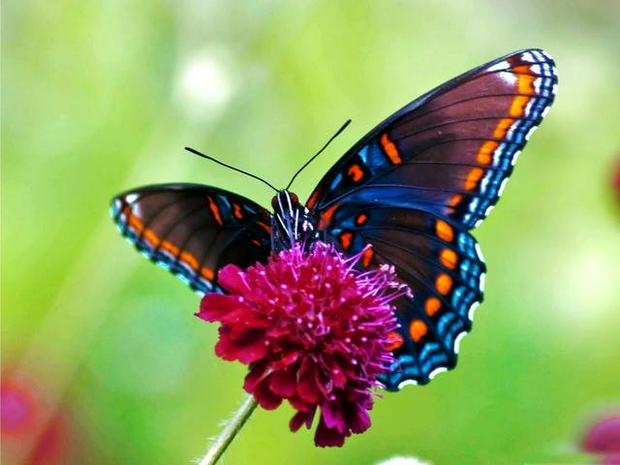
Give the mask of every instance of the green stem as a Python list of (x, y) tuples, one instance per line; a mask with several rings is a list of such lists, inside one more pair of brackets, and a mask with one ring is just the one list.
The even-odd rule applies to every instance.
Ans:
[(256, 401), (252, 395), (248, 395), (245, 399), (242, 404), (231, 419), (227, 421), (224, 428), (213, 443), (204, 457), (200, 460), (199, 465), (215, 465), (219, 459), (239, 432), (243, 426), (255, 409), (257, 405)]

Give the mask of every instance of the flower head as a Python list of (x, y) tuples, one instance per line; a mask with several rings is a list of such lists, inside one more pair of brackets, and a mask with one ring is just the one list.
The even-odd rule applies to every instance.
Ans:
[(582, 441), (582, 448), (588, 452), (600, 454), (616, 454), (620, 455), (620, 411), (609, 414), (600, 418), (591, 425), (586, 432)]
[(391, 334), (398, 326), (390, 301), (410, 291), (397, 281), (393, 268), (384, 266), (377, 270), (361, 273), (354, 268), (360, 256), (346, 259), (330, 245), (318, 242), (307, 252), (301, 245), (272, 255), (265, 265), (257, 264), (244, 270), (230, 264), (220, 271), (218, 283), (229, 293), (225, 295), (210, 293), (203, 298), (198, 316), (204, 320), (221, 322), (215, 353), (225, 360), (237, 360), (250, 366), (243, 386), (264, 409), (275, 409), (286, 398), (297, 412), (290, 421), (290, 429), (295, 432), (304, 424), (310, 429), (316, 412), (321, 410), (314, 442), (319, 446), (341, 446), (351, 433), (361, 433), (370, 427), (369, 411), (373, 404), (372, 389), (378, 385), (377, 376), (386, 372), (394, 361), (390, 350)]

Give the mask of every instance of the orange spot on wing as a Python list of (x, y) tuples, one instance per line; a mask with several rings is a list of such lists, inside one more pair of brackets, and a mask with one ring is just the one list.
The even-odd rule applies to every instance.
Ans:
[(193, 255), (188, 252), (182, 252), (180, 256), (180, 260), (189, 265), (192, 269), (197, 270), (199, 266), (198, 261)]
[(436, 225), (436, 233), (438, 237), (447, 242), (451, 242), (454, 237), (454, 231), (452, 227), (446, 222), (442, 220), (437, 220)]
[(443, 295), (447, 295), (450, 291), (452, 287), (453, 283), (452, 278), (448, 274), (442, 273), (437, 277), (435, 282), (435, 286), (438, 292)]
[(374, 250), (371, 248), (373, 247), (369, 247), (363, 252), (362, 256), (362, 260), (363, 266), (367, 268), (370, 264), (374, 256)]
[(263, 229), (269, 234), (271, 234), (272, 230), (272, 227), (266, 223), (258, 220), (256, 224)]
[(430, 297), (426, 299), (425, 304), (425, 311), (428, 316), (432, 316), (440, 309), (441, 305), (441, 304), (440, 300), (435, 297)]
[(459, 194), (454, 194), (448, 202), (448, 205), (451, 207), (456, 207), (461, 201), (463, 197), (463, 196)]
[(203, 267), (201, 270), (201, 273), (203, 277), (210, 281), (213, 281), (214, 277), (214, 272), (211, 268), (207, 267)]
[(159, 247), (164, 250), (175, 256), (179, 254), (179, 249), (171, 243), (167, 241), (162, 241)]
[(421, 320), (412, 320), (409, 326), (409, 333), (414, 342), (418, 342), (428, 333), (428, 328), (426, 324)]
[(385, 132), (381, 137), (380, 142), (382, 146), (384, 151), (393, 165), (401, 164), (402, 162), (399, 152), (395, 144), (391, 141)]
[(388, 334), (388, 345), (387, 349), (390, 351), (393, 351), (399, 348), (404, 344), (404, 340), (402, 336), (397, 332), (393, 331)]
[(517, 73), (517, 86), (519, 94), (531, 95), (535, 95), (536, 91), (534, 84), (536, 76), (531, 74), (531, 69), (529, 65), (521, 65), (513, 68), (513, 72)]
[(466, 190), (473, 190), (477, 186), (478, 182), (484, 173), (483, 169), (477, 167), (473, 167), (469, 172), (465, 181), (465, 186), (464, 184)]
[(319, 194), (318, 190), (314, 192), (308, 200), (306, 204), (306, 206), (308, 209), (312, 209), (315, 205), (318, 199)]
[(239, 204), (233, 203), (233, 214), (235, 218), (239, 219), (239, 220), (243, 218), (243, 213), (241, 208)]
[(343, 232), (339, 237), (341, 245), (345, 251), (349, 249), (350, 248), (353, 235), (351, 232)]
[[(526, 104), (530, 101), (532, 95), (536, 94), (534, 83), (536, 77), (529, 74), (517, 74), (517, 90), (520, 95), (516, 96), (512, 101), (509, 112), (510, 116), (517, 117), (524, 116)], [(514, 68), (514, 71), (518, 73), (530, 73), (530, 67), (526, 65), (524, 66), (519, 66)]]
[(321, 229), (325, 229), (329, 224), (335, 212), (338, 207), (338, 205), (333, 205), (323, 212), (321, 215), (318, 228)]
[(359, 182), (364, 176), (363, 170), (361, 169), (359, 165), (355, 164), (354, 164), (349, 167), (347, 174), (351, 177), (354, 182)]
[(449, 249), (443, 249), (440, 253), (440, 262), (446, 267), (453, 270), (456, 266), (457, 260), (457, 254), (453, 250)]
[(520, 117), (524, 114), (525, 110), (525, 106), (526, 106), (530, 98), (526, 96), (520, 96), (515, 97), (512, 103), (509, 111), (510, 115), (516, 117)]
[(355, 222), (355, 224), (358, 226), (365, 224), (368, 218), (367, 214), (361, 213), (356, 217)]
[(208, 195), (209, 207), (217, 223), (221, 226), (223, 225), (223, 222), (221, 218), (220, 211), (219, 207), (218, 206), (212, 198), (213, 197), (209, 196)]
[(140, 235), (143, 231), (143, 225), (141, 221), (135, 216), (134, 216), (130, 206), (128, 205), (123, 208), (122, 212), (125, 217), (127, 223)]
[(143, 238), (150, 242), (153, 248), (157, 248), (160, 244), (160, 240), (158, 236), (151, 230), (149, 229), (145, 229), (142, 233)]
[(259, 241), (256, 239), (251, 239), (251, 241), (254, 245), (259, 246), (261, 245), (260, 241)]
[[(504, 138), (509, 127), (516, 121), (512, 118), (504, 118), (499, 121), (493, 133), (493, 137), (499, 139)], [(494, 142), (497, 147), (498, 143)]]
[(492, 159), (492, 155), (497, 148), (499, 144), (495, 141), (487, 141), (483, 143), (477, 155), (477, 161), (483, 165), (487, 165), (491, 163)]

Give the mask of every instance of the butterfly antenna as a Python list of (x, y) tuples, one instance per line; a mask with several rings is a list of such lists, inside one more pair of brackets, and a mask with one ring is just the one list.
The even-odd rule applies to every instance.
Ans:
[(189, 147), (185, 147), (185, 151), (186, 150), (198, 156), (212, 161), (220, 165), (228, 168), (232, 170), (248, 176), (262, 182), (263, 183), (272, 189), (276, 192), (280, 191), (267, 181), (253, 174), (233, 166), (227, 164), (218, 160), (213, 157), (204, 154), (194, 149)]
[(317, 157), (323, 152), (336, 137), (342, 133), (351, 122), (351, 119), (348, 119), (343, 125), (327, 142), (323, 147), (304, 164), (293, 176), (289, 183), (285, 189), (288, 190), (297, 176)]

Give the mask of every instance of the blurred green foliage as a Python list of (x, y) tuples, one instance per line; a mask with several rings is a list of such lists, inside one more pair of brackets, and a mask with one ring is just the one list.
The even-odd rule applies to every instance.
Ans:
[(110, 0), (4, 2), (2, 20), (2, 358), (4, 369), (26, 374), (46, 394), (48, 410), (70, 409), (73, 427), (68, 440), (76, 463), (187, 463), (205, 450), (208, 439), (240, 400), (243, 367), (218, 360), (212, 352), (217, 330), (192, 316), (199, 299), (168, 274), (152, 266), (120, 239), (107, 214), (111, 195), (137, 185), (171, 181), (200, 182), (234, 190), (268, 205), (270, 194), (265, 187), (183, 152), (184, 145), (194, 146), (284, 186), (292, 173), (349, 117), (354, 124), (298, 180), (294, 189), (305, 199), (324, 171), (357, 139), (386, 116), (426, 90), (478, 64), (523, 47), (545, 47), (556, 59), (561, 79), (556, 104), (526, 150), (498, 208), (476, 233), (488, 263), (486, 300), (477, 313), (474, 331), (464, 341), (458, 368), (425, 387), (411, 387), (377, 401), (371, 430), (335, 450), (314, 449), (310, 432), (288, 433), (289, 407), (274, 412), (258, 411), (227, 455), (226, 463), (371, 464), (396, 454), (417, 456), (436, 464), (584, 463), (574, 444), (590, 414), (617, 403), (620, 390), (620, 217), (610, 175), (620, 151), (620, 4), (615, 1), (369, 1), (231, 2)]

